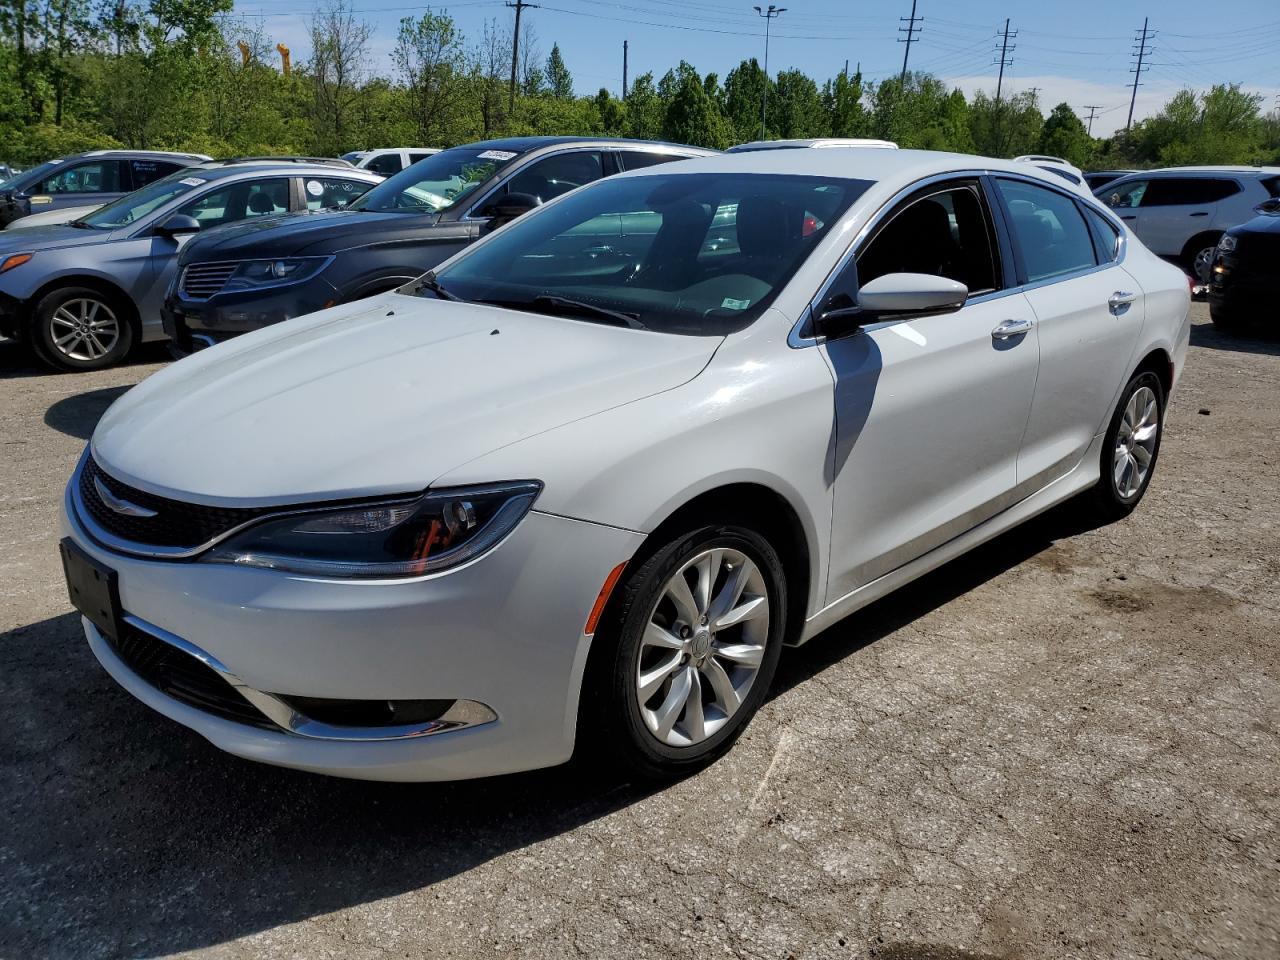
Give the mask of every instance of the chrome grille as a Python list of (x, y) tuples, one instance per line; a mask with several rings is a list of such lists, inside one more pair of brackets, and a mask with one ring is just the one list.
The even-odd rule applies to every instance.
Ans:
[(180, 291), (195, 299), (206, 299), (220, 292), (236, 269), (239, 264), (235, 262), (219, 262), (221, 263), (191, 264), (184, 269), (180, 284)]

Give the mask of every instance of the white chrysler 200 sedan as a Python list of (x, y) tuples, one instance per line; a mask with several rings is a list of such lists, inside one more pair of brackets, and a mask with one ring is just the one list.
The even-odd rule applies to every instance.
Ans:
[(127, 393), (103, 417), (66, 490), (62, 552), (70, 590), (94, 654), (127, 691), (226, 750), (254, 760), (344, 776), (398, 781), (462, 778), (554, 765), (589, 744), (643, 776), (683, 774), (725, 752), (767, 695), (780, 653), (921, 574), (1070, 497), (1100, 521), (1125, 516), (1142, 498), (1157, 463), (1164, 411), (1187, 351), (1189, 290), (1183, 273), (1149, 253), (1110, 212), (1034, 165), (930, 152), (847, 149), (754, 152), (674, 163), (601, 181), (565, 195), (492, 234), (407, 288), (252, 333), (176, 363)]

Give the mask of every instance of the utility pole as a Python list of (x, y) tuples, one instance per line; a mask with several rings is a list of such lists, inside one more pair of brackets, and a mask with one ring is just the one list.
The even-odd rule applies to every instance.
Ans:
[(1088, 135), (1091, 137), (1092, 124), (1100, 107), (1097, 105), (1083, 105), (1082, 109), (1086, 109), (1090, 111), (1089, 115), (1087, 118), (1087, 125)]
[(623, 60), (622, 83), (622, 99), (626, 101), (628, 93), (628, 50), (629, 44), (627, 40), (623, 41)]
[(771, 4), (765, 10), (758, 6), (753, 7), (756, 13), (766, 19), (766, 39), (764, 61), (764, 83), (762, 91), (761, 118), (761, 139), (766, 138), (767, 96), (769, 84), (768, 57), (771, 20), (785, 12), (787, 8), (782, 8)]
[(1010, 46), (1009, 40), (1017, 36), (1017, 30), (1010, 31), (1010, 19), (1006, 18), (1004, 29), (995, 35), (1002, 38), (999, 57), (994, 61), (999, 67), (997, 90), (995, 100), (996, 104), (1000, 104), (1002, 89), (1003, 75), (1005, 67), (1012, 65), (1013, 60), (1009, 55), (1017, 46)]
[(900, 27), (898, 32), (906, 34), (905, 38), (898, 38), (898, 42), (905, 43), (904, 57), (899, 86), (901, 92), (905, 87), (905, 78), (907, 70), (910, 47), (917, 35), (923, 29), (916, 26), (917, 22), (922, 23), (924, 18), (916, 16), (917, 0), (913, 0), (910, 18), (899, 18), (901, 22), (906, 23), (907, 27)]
[(1144, 67), (1144, 59), (1152, 53), (1154, 49), (1147, 46), (1148, 39), (1154, 38), (1154, 33), (1150, 33), (1148, 28), (1149, 18), (1144, 18), (1144, 22), (1140, 37), (1135, 38), (1135, 52), (1137, 59), (1137, 65), (1129, 71), (1134, 73), (1130, 106), (1125, 129), (1127, 133), (1131, 127), (1136, 98), (1137, 89), (1140, 84), (1140, 78), (1144, 69), (1149, 69), (1149, 65)]
[(525, 0), (515, 0), (515, 2), (506, 2), (506, 6), (515, 9), (512, 61), (509, 97), (509, 110), (514, 111), (516, 91), (519, 50), (520, 23), (522, 10), (526, 8), (538, 8), (538, 4), (530, 3)]

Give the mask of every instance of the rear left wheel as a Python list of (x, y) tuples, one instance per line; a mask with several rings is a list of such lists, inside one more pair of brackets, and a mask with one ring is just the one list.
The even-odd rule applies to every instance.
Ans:
[(616, 611), (595, 639), (602, 646), (586, 695), (596, 700), (583, 738), (631, 772), (647, 778), (662, 778), (689, 774), (711, 763), (728, 750), (765, 698), (780, 655), (786, 617), (785, 577), (779, 557), (765, 538), (744, 527), (716, 524), (687, 533), (664, 545), (632, 573), (620, 590)]
[(1143, 497), (1154, 473), (1162, 436), (1165, 401), (1163, 387), (1158, 376), (1150, 371), (1137, 373), (1126, 385), (1108, 428), (1102, 447), (1099, 482), (1082, 499), (1091, 519), (1104, 523), (1123, 518), (1132, 512)]

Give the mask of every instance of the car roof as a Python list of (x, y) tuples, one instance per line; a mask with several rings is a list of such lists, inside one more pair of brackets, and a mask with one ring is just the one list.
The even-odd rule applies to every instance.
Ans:
[(740, 173), (819, 176), (839, 179), (908, 182), (931, 176), (961, 171), (980, 170), (1013, 174), (1040, 180), (1059, 189), (1067, 188), (1062, 179), (1034, 164), (965, 154), (923, 150), (891, 150), (875, 147), (850, 147), (838, 150), (769, 150), (730, 152), (648, 168), (622, 176), (660, 175), (666, 173)]
[(869, 138), (803, 138), (796, 139), (759, 140), (745, 143), (730, 147), (728, 152), (744, 152), (773, 149), (859, 147), (882, 149), (898, 149), (898, 144), (892, 141)]
[(457, 145), (469, 149), (476, 148), (526, 152), (547, 147), (568, 144), (592, 144), (647, 147), (663, 147), (695, 151), (713, 155), (715, 151), (689, 145), (660, 141), (605, 137), (577, 136), (524, 136), (481, 141)]
[(213, 158), (203, 154), (186, 152), (137, 150), (119, 149), (105, 149), (89, 151), (71, 155), (65, 159), (88, 157), (133, 158), (158, 158), (185, 159), (199, 161), (206, 161)]
[(1280, 174), (1280, 167), (1231, 165), (1205, 165), (1201, 166), (1187, 166), (1158, 168), (1146, 171), (1133, 171), (1140, 174), (1166, 176), (1187, 175), (1238, 174), (1248, 174), (1265, 175)]
[(382, 180), (380, 176), (369, 171), (349, 165), (343, 165), (300, 162), (289, 160), (257, 160), (228, 162), (214, 161), (200, 164), (187, 168), (189, 174), (198, 171), (201, 177), (210, 180), (227, 178), (239, 175), (255, 175), (264, 172), (278, 172), (284, 170), (300, 176), (332, 176), (336, 174), (351, 178), (375, 181)]

